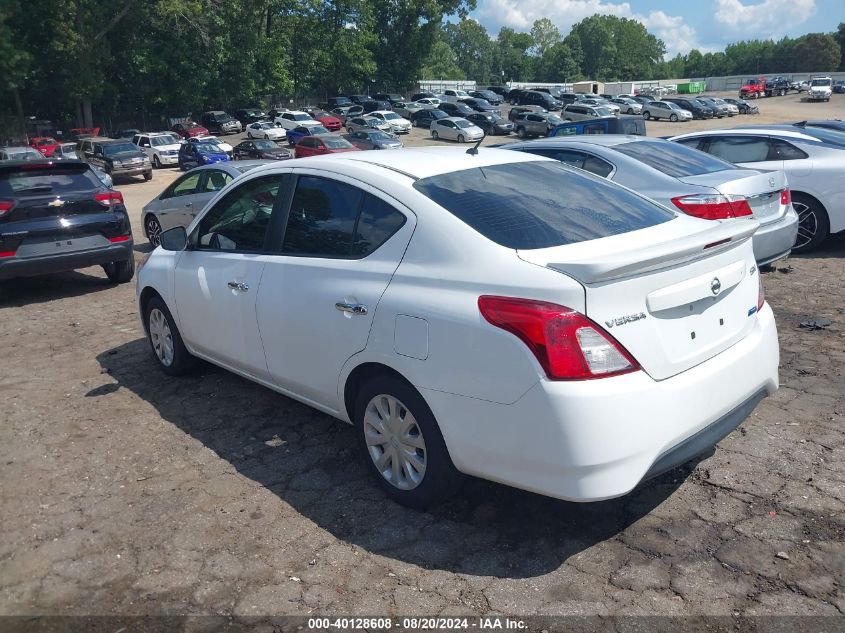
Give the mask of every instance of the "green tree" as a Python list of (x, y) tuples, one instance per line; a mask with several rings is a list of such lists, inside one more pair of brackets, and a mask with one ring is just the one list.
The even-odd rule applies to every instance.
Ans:
[(837, 69), (841, 61), (841, 50), (837, 41), (833, 35), (821, 33), (811, 33), (798, 38), (792, 48), (792, 53), (795, 60), (796, 70), (805, 71), (826, 71)]
[(518, 33), (507, 27), (500, 28), (495, 44), (496, 48), (496, 59), (498, 63), (498, 75), (504, 81), (528, 81), (533, 77), (532, 58), (528, 55), (528, 51), (534, 44), (533, 40), (528, 33)]
[(489, 83), (491, 76), (498, 74), (493, 68), (493, 44), (485, 28), (475, 20), (466, 18), (455, 24), (447, 24), (444, 28), (444, 34), (447, 41), (456, 58), (456, 62), (466, 76), (484, 84)]
[(542, 57), (556, 44), (561, 40), (561, 34), (558, 28), (547, 18), (542, 18), (535, 21), (532, 26), (530, 31), (530, 35), (533, 42), (532, 52), (538, 57)]
[(385, 88), (396, 89), (410, 89), (420, 77), (420, 71), (437, 40), (443, 19), (448, 16), (457, 15), (462, 18), (477, 5), (475, 0), (369, 0), (373, 12), (374, 50), (374, 58), (377, 68), (375, 78), (378, 84)]
[(845, 71), (845, 22), (840, 22), (836, 31), (835, 36), (838, 42), (840, 49), (840, 63), (839, 70)]
[(457, 64), (457, 59), (454, 52), (446, 41), (439, 39), (434, 44), (421, 70), (420, 79), (436, 79), (457, 80), (467, 78), (464, 72)]

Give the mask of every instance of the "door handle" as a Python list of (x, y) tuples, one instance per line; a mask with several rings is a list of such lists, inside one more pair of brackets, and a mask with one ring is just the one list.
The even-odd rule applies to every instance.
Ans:
[(360, 304), (353, 304), (345, 302), (337, 302), (335, 305), (336, 309), (342, 312), (349, 313), (353, 315), (366, 315), (368, 311), (367, 306)]
[(248, 283), (231, 281), (227, 284), (229, 288), (243, 292), (249, 291), (249, 287)]

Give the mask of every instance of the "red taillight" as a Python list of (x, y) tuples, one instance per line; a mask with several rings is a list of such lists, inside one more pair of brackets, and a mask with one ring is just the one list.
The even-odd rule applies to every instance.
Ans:
[(11, 211), (14, 205), (14, 201), (0, 200), (0, 217), (2, 217)]
[(765, 294), (762, 279), (762, 274), (758, 274), (758, 290), (757, 311), (761, 310), (765, 302)]
[(781, 205), (791, 205), (791, 193), (788, 188), (781, 191)]
[(726, 219), (752, 215), (752, 211), (746, 198), (740, 195), (704, 194), (696, 194), (672, 198), (673, 204), (689, 215), (709, 220)]
[(109, 207), (124, 203), (123, 197), (121, 193), (116, 191), (110, 191), (102, 193), (98, 193), (94, 195), (94, 199), (105, 206)]
[(596, 324), (585, 316), (567, 307), (540, 301), (507, 297), (481, 296), (478, 300), (479, 309), (483, 317), (490, 323), (515, 335), (527, 345), (543, 368), (549, 378), (556, 380), (573, 380), (599, 378), (627, 373), (640, 368), (628, 352)]
[(130, 235), (122, 235), (124, 236), (120, 236), (112, 237), (108, 238), (111, 243), (116, 243), (128, 241), (130, 239)]
[(0, 258), (12, 257), (16, 255), (16, 251), (0, 251)]

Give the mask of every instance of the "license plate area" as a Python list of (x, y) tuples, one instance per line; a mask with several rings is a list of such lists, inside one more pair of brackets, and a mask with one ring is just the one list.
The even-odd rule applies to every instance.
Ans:
[(15, 255), (19, 258), (51, 256), (92, 249), (109, 245), (109, 241), (103, 235), (88, 235), (84, 236), (71, 236), (31, 239), (25, 240), (18, 248)]

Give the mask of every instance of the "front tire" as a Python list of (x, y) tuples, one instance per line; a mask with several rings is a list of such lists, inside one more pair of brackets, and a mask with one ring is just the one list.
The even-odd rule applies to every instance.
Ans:
[(120, 284), (129, 282), (134, 277), (135, 267), (134, 258), (131, 254), (129, 259), (122, 261), (110, 262), (102, 266), (110, 282), (114, 284)]
[(645, 120), (649, 120), (651, 119), (650, 112), (646, 111), (644, 112), (643, 113), (643, 117)]
[(464, 135), (460, 134), (462, 135), (458, 135), (457, 140), (460, 143), (465, 143), (466, 139), (465, 139)]
[(518, 127), (516, 131), (517, 135), (520, 139), (522, 139), (526, 138), (526, 133), (525, 128), (520, 126), (521, 127)]
[(157, 169), (160, 169), (162, 165), (158, 156), (154, 154), (153, 159), (153, 167)]
[(432, 129), (431, 134), (432, 139), (437, 140), (439, 140), (439, 135), (437, 131)]
[(422, 510), (445, 499), (457, 491), (464, 479), (452, 462), (435, 417), (421, 395), (407, 382), (394, 375), (381, 375), (373, 378), (364, 384), (357, 396), (354, 417), (358, 430), (359, 441), (370, 469), (383, 491), (396, 502), (409, 507)]
[(671, 116), (670, 114), (669, 120), (672, 122), (677, 122), (678, 120), (678, 119), (677, 115), (673, 114)]
[(145, 218), (144, 225), (144, 230), (150, 244), (154, 247), (160, 246), (160, 238), (162, 231), (160, 223), (155, 215), (150, 214)]
[(829, 234), (829, 219), (827, 213), (820, 203), (811, 197), (798, 193), (792, 193), (792, 200), (793, 207), (799, 217), (799, 223), (798, 234), (792, 250), (793, 253), (807, 253), (817, 248)]

